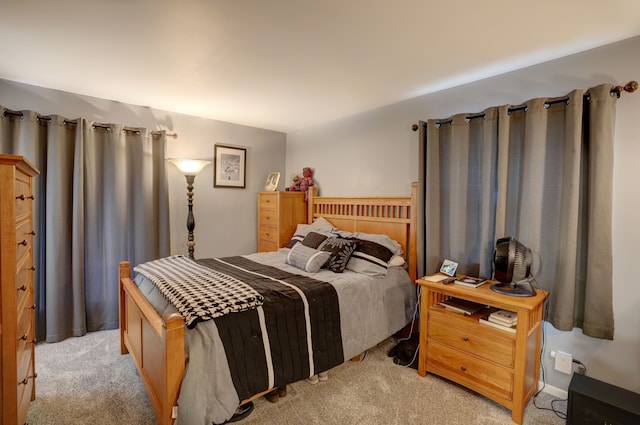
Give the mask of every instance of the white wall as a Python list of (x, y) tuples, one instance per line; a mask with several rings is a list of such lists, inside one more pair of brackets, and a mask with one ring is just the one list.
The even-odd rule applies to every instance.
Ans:
[[(194, 188), (194, 201), (196, 257), (211, 257), (251, 253), (257, 250), (257, 192), (263, 190), (267, 174), (271, 171), (279, 171), (284, 174), (286, 141), (284, 133), (277, 132), (169, 112), (27, 85), (0, 79), (0, 104), (12, 110), (32, 110), (43, 115), (56, 114), (72, 119), (83, 118), (104, 123), (117, 123), (133, 127), (143, 127), (155, 130), (165, 129), (178, 135), (177, 139), (167, 139), (167, 157), (213, 159), (215, 144), (235, 145), (247, 148), (246, 189), (213, 188), (213, 166), (209, 165), (196, 178)], [(169, 184), (171, 238), (171, 254), (187, 254), (187, 240), (186, 219), (187, 211), (186, 180), (173, 165), (167, 164)], [(281, 179), (280, 190), (284, 190), (284, 179)]]
[[(306, 165), (315, 169), (315, 180), (325, 195), (409, 195), (409, 183), (417, 179), (418, 133), (411, 131), (411, 124), (431, 118), (445, 118), (456, 113), (478, 112), (489, 106), (505, 104), (519, 104), (531, 98), (560, 96), (575, 88), (587, 88), (603, 83), (624, 84), (631, 80), (640, 81), (640, 38), (635, 38), (499, 76), (401, 102), (334, 122), (294, 132), (287, 135), (286, 175), (288, 180)], [(613, 299), (616, 328), (614, 341), (605, 341), (584, 336), (579, 329), (572, 332), (561, 332), (545, 325), (545, 347), (543, 358), (548, 384), (567, 390), (570, 377), (554, 371), (548, 352), (553, 349), (568, 352), (587, 365), (587, 375), (640, 393), (640, 285), (637, 278), (639, 225), (637, 217), (640, 207), (637, 184), (640, 180), (640, 167), (636, 166), (640, 155), (640, 93), (622, 95), (617, 108), (613, 206), (613, 252), (614, 256)]]

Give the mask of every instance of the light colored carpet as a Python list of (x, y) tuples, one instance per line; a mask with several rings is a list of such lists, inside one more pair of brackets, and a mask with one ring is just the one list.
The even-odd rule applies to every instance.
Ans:
[[(312, 385), (305, 381), (288, 385), (288, 395), (277, 403), (270, 403), (263, 398), (256, 400), (253, 413), (238, 424), (246, 425), (263, 424), (368, 424), (464, 424), (493, 425), (512, 424), (510, 411), (475, 393), (431, 374), (422, 379), (414, 369), (397, 366), (386, 354), (395, 342), (390, 338), (368, 352), (364, 360), (358, 363), (348, 362), (329, 371), (329, 380)], [(118, 332), (114, 330), (90, 333), (80, 338), (72, 338), (56, 344), (40, 344), (36, 346), (36, 399), (31, 405), (27, 422), (32, 425), (117, 424), (156, 424), (155, 419), (142, 384), (128, 355), (120, 356)], [(530, 402), (525, 412), (524, 425), (560, 425), (566, 422), (549, 410), (538, 409)], [(550, 407), (552, 397), (542, 392), (536, 402), (539, 406)], [(556, 409), (566, 410), (566, 402), (554, 403)]]

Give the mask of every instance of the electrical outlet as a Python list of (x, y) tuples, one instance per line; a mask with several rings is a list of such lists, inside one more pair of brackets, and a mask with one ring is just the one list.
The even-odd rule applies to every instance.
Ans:
[(572, 375), (572, 363), (573, 359), (571, 354), (562, 352), (563, 351), (556, 351), (555, 354), (555, 364), (554, 366), (557, 371), (567, 374)]

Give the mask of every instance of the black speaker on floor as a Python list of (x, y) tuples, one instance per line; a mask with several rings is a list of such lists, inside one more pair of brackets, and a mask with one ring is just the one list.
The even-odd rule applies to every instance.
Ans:
[(633, 425), (640, 424), (640, 395), (613, 385), (582, 375), (574, 373), (571, 380), (568, 391), (567, 420), (566, 425)]

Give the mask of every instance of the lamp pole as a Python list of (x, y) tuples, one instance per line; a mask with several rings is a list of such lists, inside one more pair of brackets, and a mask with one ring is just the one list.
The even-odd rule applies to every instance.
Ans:
[(193, 211), (193, 194), (195, 176), (211, 161), (183, 159), (170, 159), (169, 161), (171, 162), (185, 175), (187, 183), (188, 211), (187, 219), (188, 241), (188, 256), (190, 259), (194, 259), (194, 250), (195, 244), (194, 237), (195, 221)]
[(187, 223), (188, 235), (188, 255), (190, 259), (194, 259), (194, 246), (195, 248), (194, 236), (195, 220), (193, 212), (193, 186), (195, 178), (195, 175), (186, 175), (187, 185), (188, 207)]

